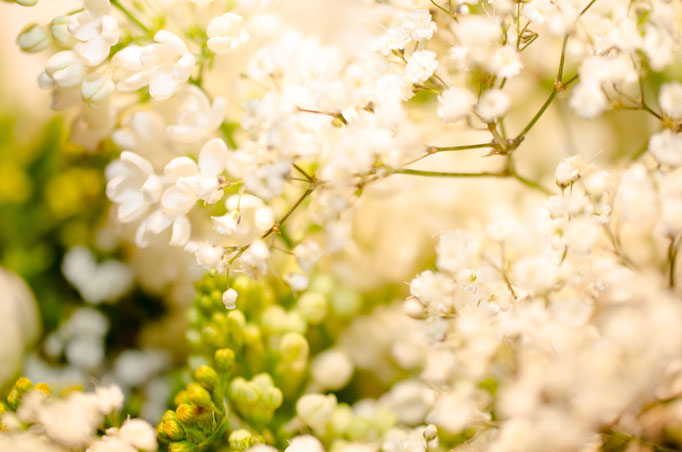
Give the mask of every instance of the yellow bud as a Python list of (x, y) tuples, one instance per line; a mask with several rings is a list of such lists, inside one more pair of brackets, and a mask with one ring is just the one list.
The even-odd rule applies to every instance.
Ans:
[(188, 397), (193, 404), (200, 406), (210, 406), (212, 403), (211, 394), (198, 383), (190, 383), (187, 387), (187, 391)]
[(219, 377), (215, 370), (209, 366), (203, 365), (196, 370), (194, 375), (197, 381), (209, 390), (215, 387), (219, 382)]
[(230, 372), (234, 366), (235, 360), (235, 355), (232, 349), (224, 348), (216, 351), (214, 355), (214, 360), (217, 367), (219, 371), (224, 372)]

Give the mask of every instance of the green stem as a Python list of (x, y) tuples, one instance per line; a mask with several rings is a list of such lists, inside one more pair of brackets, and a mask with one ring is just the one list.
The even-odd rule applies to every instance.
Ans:
[(668, 250), (668, 267), (669, 265), (668, 277), (669, 287), (674, 289), (675, 285), (675, 272), (676, 266), (677, 256), (679, 249), (679, 243), (674, 237), (670, 237), (670, 244)]
[(481, 143), (479, 144), (466, 145), (452, 146), (443, 146), (445, 147), (436, 146), (430, 147), (429, 150), (432, 153), (440, 152), (457, 151), (476, 149), (493, 147), (497, 147), (495, 143)]
[(558, 92), (555, 87), (548, 98), (540, 109), (536, 114), (526, 126), (519, 135), (518, 138), (523, 138), (529, 132), (544, 113), (556, 96)]
[(121, 4), (119, 0), (111, 0), (111, 4), (117, 8), (131, 20), (135, 24), (140, 28), (147, 34), (151, 34), (151, 30), (137, 19), (134, 14), (131, 13), (126, 7)]
[(566, 34), (563, 39), (562, 48), (559, 67), (556, 79), (556, 83), (561, 84), (562, 82), (565, 59), (567, 47), (567, 43), (569, 36), (570, 35)]
[(388, 174), (399, 174), (419, 176), (434, 177), (464, 178), (499, 177), (509, 177), (506, 174), (498, 172), (463, 173), (461, 172), (446, 172), (422, 170), (410, 169), (391, 169)]

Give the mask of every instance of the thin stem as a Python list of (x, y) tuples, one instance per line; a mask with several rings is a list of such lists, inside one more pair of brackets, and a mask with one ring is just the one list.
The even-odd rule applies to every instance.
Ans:
[(579, 15), (579, 17), (580, 17), (585, 14), (590, 7), (597, 1), (595, 0), (591, 0), (589, 4), (583, 9)]
[(467, 145), (449, 146), (439, 147), (441, 146), (433, 146), (428, 149), (433, 153), (439, 152), (458, 151), (476, 149), (493, 147), (497, 147), (495, 143), (490, 142), (488, 143), (484, 143)]
[(119, 0), (111, 0), (111, 4), (120, 10), (124, 14), (136, 25), (143, 30), (146, 34), (151, 34), (151, 30), (136, 18), (135, 15), (130, 12), (126, 7), (121, 4)]
[(670, 244), (668, 250), (668, 269), (669, 267), (668, 276), (669, 288), (675, 288), (675, 275), (677, 256), (679, 249), (679, 241), (677, 241), (675, 237), (670, 237)]
[(564, 66), (567, 46), (567, 42), (570, 35), (566, 34), (563, 39), (562, 48), (559, 66), (558, 71), (556, 78), (556, 83), (561, 85), (562, 82)]
[(419, 176), (434, 177), (463, 178), (502, 177), (506, 177), (509, 175), (499, 172), (485, 172), (473, 173), (451, 172), (446, 172), (410, 169), (391, 169), (388, 174), (399, 174)]
[(524, 177), (513, 171), (512, 176), (517, 180), (530, 188), (538, 190), (547, 195), (551, 195), (552, 193), (550, 190), (542, 186), (538, 183)]
[(529, 132), (544, 113), (556, 96), (558, 92), (555, 87), (548, 98), (536, 114), (521, 132), (518, 137), (520, 138), (524, 137)]
[(647, 446), (651, 447), (655, 452), (679, 452), (679, 449), (673, 449), (662, 446), (660, 446), (637, 437), (625, 434), (609, 428), (601, 433), (608, 436), (613, 438), (618, 439), (627, 443), (634, 442)]
[(314, 182), (315, 178), (314, 177), (310, 175), (296, 164), (294, 162), (293, 166), (296, 171), (297, 171), (306, 178), (308, 182)]
[(264, 239), (271, 235), (273, 233), (279, 230), (282, 226), (294, 212), (310, 194), (314, 191), (315, 187), (313, 186), (308, 188), (287, 212), (278, 222), (265, 232), (261, 238)]
[(434, 0), (430, 0), (432, 4), (442, 11), (451, 16), (451, 15), (450, 11), (449, 11), (436, 3)]

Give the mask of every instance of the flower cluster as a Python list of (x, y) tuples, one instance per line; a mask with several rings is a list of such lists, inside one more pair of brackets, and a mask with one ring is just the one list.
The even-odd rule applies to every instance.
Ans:
[[(232, 450), (347, 451), (406, 451), (449, 450), (538, 451), (611, 450), (623, 443), (679, 444), (682, 323), (676, 261), (682, 237), (682, 84), (676, 80), (682, 61), (682, 4), (664, 0), (369, 0), (342, 3), (355, 19), (328, 33), (313, 33), (287, 12), (287, 3), (267, 0), (84, 0), (81, 8), (42, 24), (29, 24), (16, 41), (25, 52), (51, 52), (38, 84), (52, 93), (52, 108), (72, 117), (71, 142), (95, 152), (115, 154), (105, 172), (111, 227), (148, 259), (132, 270), (149, 287), (206, 272), (190, 310), (186, 338), (192, 350), (173, 408), (165, 413), (156, 431), (160, 442), (175, 452), (225, 446)], [(363, 271), (351, 264), (369, 245), (358, 238), (359, 213), (373, 195), (387, 205), (412, 189), (408, 178), (485, 180), (493, 199), (483, 217), (437, 237), (435, 266), (414, 278), (402, 310), (381, 305), (406, 298), (401, 291), (371, 292), (383, 280), (350, 288), (347, 282)], [(90, 304), (111, 301), (127, 291), (134, 275), (112, 261), (101, 264), (77, 247), (64, 259), (64, 274)], [(94, 439), (105, 411), (87, 417), (87, 433), (78, 444), (52, 437), (42, 417), (58, 401), (15, 416), (63, 446), (106, 450), (149, 449), (147, 426), (131, 420)], [(423, 206), (453, 204), (471, 194), (446, 190), (425, 196), (414, 188), (420, 212), (404, 211), (394, 249), (418, 222), (426, 223), (439, 215)], [(622, 159), (582, 155), (594, 126), (611, 132), (623, 158), (632, 140), (642, 143), (637, 152)], [(56, 347), (77, 358), (93, 355), (68, 350), (88, 350), (89, 341), (75, 334)], [(554, 108), (563, 126), (547, 131), (537, 125)], [(544, 132), (543, 153), (530, 154), (532, 136)], [(620, 109), (637, 116), (632, 127), (619, 127)], [(368, 242), (378, 242), (386, 231), (378, 231)], [(484, 152), (480, 159), (466, 159), (468, 153)], [(518, 187), (501, 190), (500, 180)], [(15, 0), (26, 7), (36, 0)]]

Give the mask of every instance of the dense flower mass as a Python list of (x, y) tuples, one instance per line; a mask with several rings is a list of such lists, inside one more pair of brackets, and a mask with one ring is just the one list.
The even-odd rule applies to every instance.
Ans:
[[(103, 174), (111, 210), (95, 243), (104, 251), (113, 239), (129, 243), (128, 251), (102, 261), (85, 247), (72, 247), (61, 261), (62, 274), (90, 305), (110, 305), (131, 291), (136, 277), (147, 292), (162, 293), (175, 281), (196, 281), (196, 295), (187, 315), (188, 360), (166, 392), (156, 392), (157, 432), (143, 419), (115, 417), (124, 406), (122, 391), (115, 385), (51, 397), (48, 387), (19, 379), (0, 408), (0, 449), (118, 451), (275, 450), (352, 452), (678, 450), (682, 445), (682, 278), (677, 263), (682, 231), (682, 3), (674, 0), (359, 0), (320, 2), (331, 23), (318, 25), (316, 2), (279, 0), (84, 0), (78, 9), (24, 29), (17, 41), (23, 51), (49, 53), (38, 83), (52, 94), (52, 108), (72, 118), (70, 141), (109, 160)], [(90, 306), (51, 332), (46, 350), (91, 374), (108, 377), (134, 395), (168, 364), (167, 356), (148, 352), (105, 371), (104, 346), (109, 324)], [(424, 192), (415, 180), (461, 181)], [(369, 253), (390, 253), (381, 265), (357, 264)], [(431, 240), (411, 241), (419, 231), (438, 232)]]

